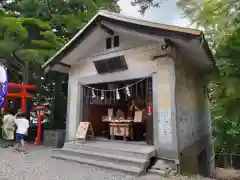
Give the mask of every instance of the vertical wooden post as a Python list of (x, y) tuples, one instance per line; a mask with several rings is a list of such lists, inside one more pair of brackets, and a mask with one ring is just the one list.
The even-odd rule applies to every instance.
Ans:
[(41, 143), (41, 133), (42, 123), (43, 115), (39, 112), (41, 111), (37, 112), (37, 120), (38, 118), (37, 125), (37, 134), (36, 141), (36, 145), (40, 145)]
[[(22, 96), (21, 99), (21, 111), (25, 113), (26, 111), (26, 100), (24, 96)], [(26, 94), (26, 88), (24, 88), (26, 87), (22, 88), (22, 94)]]
[(145, 86), (146, 92), (145, 91), (146, 95), (146, 96), (148, 108), (147, 110), (148, 110), (147, 114), (148, 113), (147, 119), (146, 126), (147, 137), (146, 138), (147, 144), (152, 145), (154, 144), (154, 140), (153, 127), (153, 111), (152, 113), (153, 109), (153, 95), (152, 82), (152, 78), (147, 78), (146, 81), (146, 88)]

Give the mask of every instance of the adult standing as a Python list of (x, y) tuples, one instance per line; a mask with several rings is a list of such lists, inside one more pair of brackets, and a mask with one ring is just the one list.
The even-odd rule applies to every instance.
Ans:
[(13, 111), (9, 111), (6, 115), (5, 114), (2, 121), (3, 121), (2, 129), (4, 137), (4, 140), (7, 142), (4, 146), (3, 144), (3, 148), (9, 147), (10, 146), (14, 146), (15, 125), (15, 118), (14, 113)]

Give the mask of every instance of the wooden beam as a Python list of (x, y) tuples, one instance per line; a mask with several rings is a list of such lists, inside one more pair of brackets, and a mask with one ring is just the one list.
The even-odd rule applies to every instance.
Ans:
[(55, 64), (52, 68), (51, 66), (51, 71), (55, 71), (67, 74), (69, 71), (71, 69), (65, 66), (63, 66), (58, 63), (59, 64)]
[(12, 97), (19, 98), (17, 97), (22, 98), (33, 98), (33, 96), (29, 94), (25, 93), (27, 94), (23, 93), (9, 93), (8, 92), (7, 97), (11, 97), (10, 98)]
[(9, 89), (10, 88), (14, 88), (25, 89), (23, 88), (30, 89), (35, 89), (36, 87), (36, 85), (31, 85), (23, 84), (9, 83), (8, 84)]
[(49, 65), (45, 67), (44, 70), (44, 75), (48, 73), (50, 71), (51, 67), (50, 65)]
[(111, 29), (102, 24), (100, 24), (100, 28), (104, 30), (104, 31), (110, 35), (114, 35), (114, 31)]
[(63, 63), (60, 62), (59, 65), (69, 68), (71, 68), (71, 66), (67, 64)]

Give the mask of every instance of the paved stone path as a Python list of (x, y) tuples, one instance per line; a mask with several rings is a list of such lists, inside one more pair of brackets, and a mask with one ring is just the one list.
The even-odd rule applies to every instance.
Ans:
[[(155, 179), (162, 180), (160, 179), (167, 180), (167, 178), (157, 178), (152, 176), (142, 177), (141, 178), (132, 176), (122, 173), (118, 172), (114, 172), (110, 170), (105, 170), (95, 167), (77, 163), (58, 160), (51, 158), (51, 149), (43, 147), (29, 146), (29, 153), (25, 155), (20, 153), (14, 152), (12, 148), (5, 148), (7, 149), (0, 148), (0, 180), (62, 180), (157, 180)], [(191, 178), (180, 178), (169, 178), (172, 179), (193, 179)], [(203, 180), (203, 178), (200, 179)]]

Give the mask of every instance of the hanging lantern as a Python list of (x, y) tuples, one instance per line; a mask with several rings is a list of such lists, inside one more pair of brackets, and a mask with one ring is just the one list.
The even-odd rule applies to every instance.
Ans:
[(96, 96), (93, 88), (92, 90), (92, 98), (96, 98)]
[(119, 100), (120, 98), (119, 92), (117, 88), (116, 93), (116, 99)]
[(128, 85), (125, 90), (126, 90), (126, 93), (129, 98), (131, 95)]
[(101, 91), (101, 100), (104, 100), (104, 93), (105, 92)]

